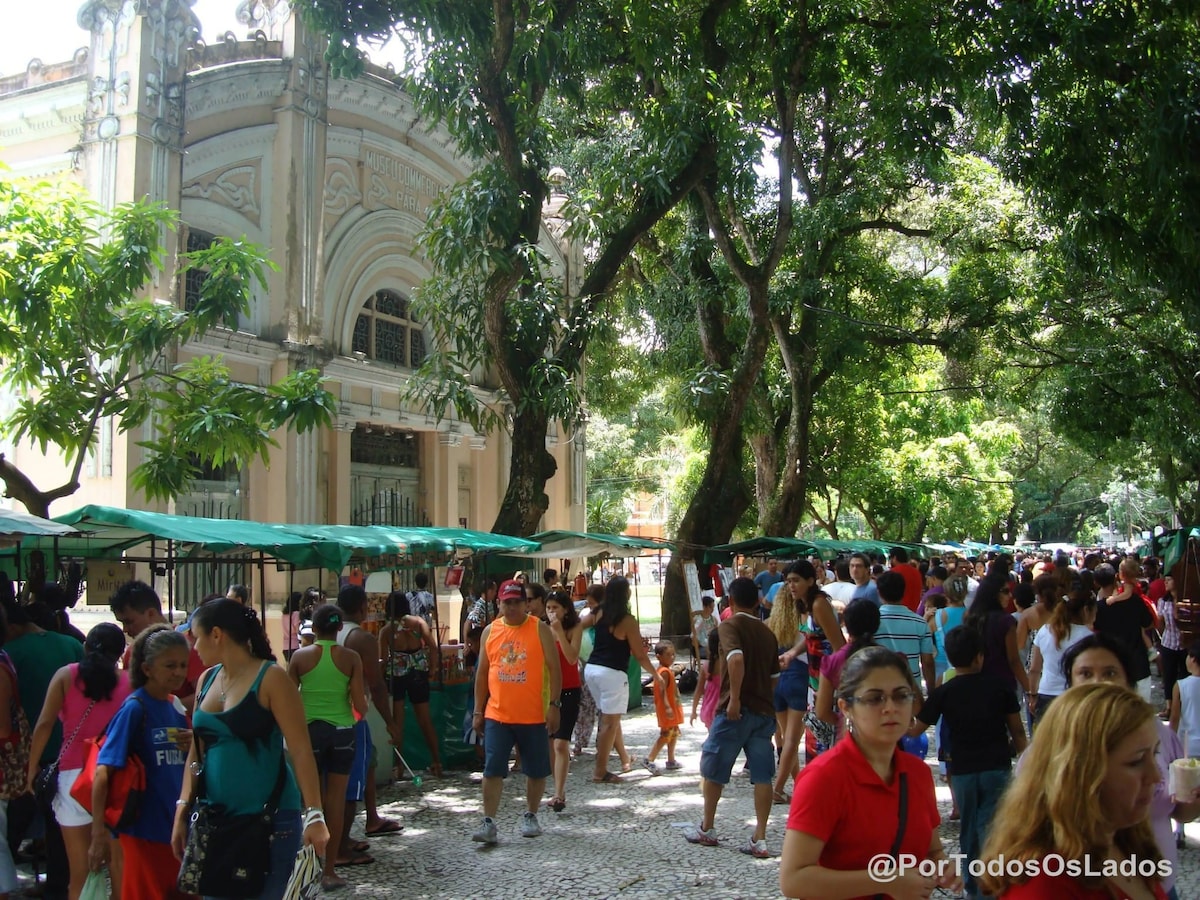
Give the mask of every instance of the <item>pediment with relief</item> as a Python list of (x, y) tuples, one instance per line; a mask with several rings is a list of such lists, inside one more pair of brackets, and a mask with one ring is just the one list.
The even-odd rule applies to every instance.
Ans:
[(261, 225), (261, 160), (254, 160), (206, 173), (183, 186), (182, 193), (183, 197), (204, 199), (234, 210), (253, 223), (256, 227)]
[(339, 157), (329, 157), (326, 162), (326, 172), (324, 192), (324, 204), (326, 216), (332, 221), (327, 222), (327, 227), (361, 201), (362, 194), (359, 188), (357, 166), (355, 162)]

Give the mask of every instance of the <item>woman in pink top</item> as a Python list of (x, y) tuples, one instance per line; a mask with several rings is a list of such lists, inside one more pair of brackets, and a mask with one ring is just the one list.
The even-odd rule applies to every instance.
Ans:
[(850, 656), (865, 647), (875, 645), (874, 635), (880, 626), (881, 618), (878, 605), (866, 598), (860, 598), (849, 603), (842, 614), (849, 641), (838, 650), (821, 660), (819, 684), (815, 704), (814, 715), (817, 720), (836, 730), (835, 739), (842, 736), (843, 722), (834, 705), (836, 693), (840, 683), (842, 669)]
[(88, 854), (93, 817), (70, 796), (70, 790), (86, 759), (87, 741), (105, 730), (110, 720), (131, 691), (128, 673), (117, 669), (125, 647), (125, 636), (120, 627), (111, 623), (103, 623), (90, 630), (84, 645), (84, 661), (60, 668), (51, 680), (40, 716), (32, 734), (28, 780), (31, 791), (41, 756), (58, 721), (62, 723), (63, 739), (59, 757), (58, 790), (51, 805), (61, 829), (70, 865), (69, 899), (77, 900), (88, 874)]

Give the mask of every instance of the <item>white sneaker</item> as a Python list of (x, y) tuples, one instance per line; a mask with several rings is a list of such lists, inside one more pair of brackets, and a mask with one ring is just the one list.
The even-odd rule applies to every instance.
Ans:
[(496, 844), (498, 841), (498, 832), (496, 822), (490, 817), (484, 817), (481, 825), (472, 835), (472, 841), (488, 844)]
[(752, 837), (741, 849), (742, 853), (761, 859), (766, 859), (770, 856), (765, 839), (755, 841)]
[(523, 814), (521, 829), (521, 833), (523, 837), (535, 837), (542, 834), (542, 829), (535, 813), (527, 811)]

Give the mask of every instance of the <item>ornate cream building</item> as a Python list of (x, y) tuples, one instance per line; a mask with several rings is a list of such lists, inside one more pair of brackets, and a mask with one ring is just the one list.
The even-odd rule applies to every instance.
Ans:
[[(506, 433), (477, 434), (465, 421), (438, 421), (423, 408), (401, 401), (413, 367), (428, 353), (438, 352), (408, 303), (412, 292), (431, 273), (415, 243), (433, 197), (469, 172), (448, 133), (421, 121), (408, 97), (376, 66), (354, 81), (329, 79), (322, 62), (323, 42), (292, 15), (284, 0), (244, 3), (238, 14), (250, 37), (206, 44), (198, 39), (199, 21), (182, 0), (87, 0), (77, 18), (91, 43), (66, 63), (31, 62), (24, 73), (0, 79), (0, 158), (15, 175), (76, 177), (104, 206), (147, 197), (180, 210), (182, 228), (164, 237), (170, 250), (201, 247), (215, 235), (242, 236), (268, 249), (278, 267), (237, 327), (215, 331), (180, 353), (222, 356), (243, 381), (265, 385), (296, 368), (320, 367), (340, 402), (335, 429), (306, 435), (280, 434), (269, 463), (238, 473), (214, 472), (191, 493), (161, 510), (271, 521), (344, 523), (427, 520), (433, 525), (490, 528), (506, 486), (510, 450)], [(82, 490), (54, 507), (60, 513), (88, 502), (148, 508), (130, 484), (129, 472), (139, 461), (138, 435), (124, 436), (107, 422)], [(560, 431), (546, 436), (560, 468), (550, 485), (545, 528), (584, 528), (585, 459), (582, 440)], [(12, 458), (42, 486), (58, 484), (61, 460), (44, 459), (31, 447), (14, 447)], [(579, 283), (580, 251), (546, 234), (546, 247), (573, 288)], [(196, 288), (165, 270), (153, 288), (155, 297), (187, 307)], [(498, 402), (485, 372), (475, 379), (483, 402)]]

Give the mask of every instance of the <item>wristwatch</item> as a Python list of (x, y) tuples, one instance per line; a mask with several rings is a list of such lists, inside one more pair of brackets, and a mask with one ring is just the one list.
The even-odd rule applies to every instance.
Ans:
[(549, 700), (549, 705), (553, 707), (561, 709), (562, 703), (560, 699)]

